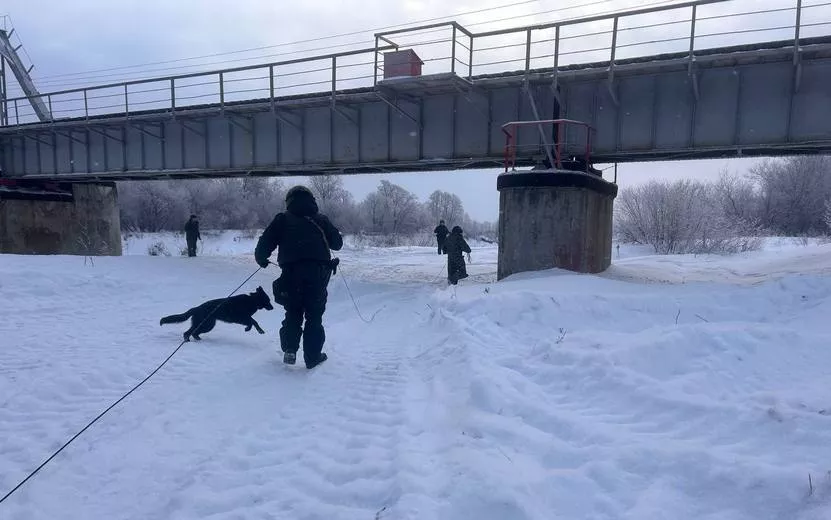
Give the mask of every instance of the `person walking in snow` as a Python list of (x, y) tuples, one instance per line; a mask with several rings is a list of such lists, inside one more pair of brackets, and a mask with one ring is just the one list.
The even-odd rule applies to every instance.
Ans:
[(452, 231), (443, 244), (443, 250), (448, 256), (448, 282), (453, 285), (457, 285), (458, 281), (468, 277), (463, 253), (467, 253), (469, 258), (471, 250), (463, 236), (463, 229), (459, 226), (454, 226)]
[(188, 256), (191, 257), (195, 257), (197, 248), (196, 246), (197, 240), (201, 240), (201, 236), (199, 228), (199, 222), (196, 215), (192, 214), (184, 227), (186, 237)]
[(434, 234), (436, 235), (439, 255), (443, 254), (443, 246), (447, 236), (448, 236), (449, 232), (444, 220), (440, 220), (439, 224), (434, 230)]
[(295, 186), (289, 190), (286, 196), (286, 211), (277, 214), (259, 239), (255, 249), (255, 260), (260, 267), (265, 268), (273, 251), (278, 248), (277, 263), (282, 271), (280, 276), (274, 283), (275, 301), (285, 307), (285, 315), (280, 332), (280, 341), (284, 364), (294, 365), (302, 336), (304, 360), (307, 368), (311, 369), (327, 360), (328, 356), (322, 351), (325, 340), (325, 332), (322, 321), (328, 296), (327, 287), (331, 276), (335, 271), (338, 260), (332, 258), (330, 251), (339, 251), (343, 245), (343, 239), (339, 231), (326, 216), (320, 213), (312, 192), (304, 186)]

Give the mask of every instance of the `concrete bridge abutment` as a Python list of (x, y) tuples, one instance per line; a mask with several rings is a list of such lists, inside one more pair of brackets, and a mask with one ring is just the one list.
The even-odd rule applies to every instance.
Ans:
[(499, 280), (516, 273), (558, 268), (584, 273), (599, 273), (611, 265), (613, 203), (619, 187), (596, 175), (566, 170), (537, 170), (528, 172), (503, 174), (498, 177), (497, 186), (500, 193), (498, 271)]
[(15, 184), (12, 188), (0, 191), (0, 254), (59, 254), (92, 256), (121, 256), (122, 248), (116, 184), (75, 183), (67, 186), (62, 190), (52, 190), (41, 187)]

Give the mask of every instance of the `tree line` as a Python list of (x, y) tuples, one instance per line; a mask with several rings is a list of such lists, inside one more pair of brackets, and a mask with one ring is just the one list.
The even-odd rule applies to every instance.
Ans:
[[(190, 214), (198, 214), (203, 229), (261, 229), (267, 226), (276, 213), (285, 209), (285, 193), (288, 188), (280, 179), (260, 177), (243, 178), (126, 182), (119, 183), (119, 204), (122, 228), (127, 231), (155, 232), (164, 231), (181, 231), (184, 223)], [(307, 185), (314, 192), (321, 211), (329, 216), (345, 234), (372, 234), (390, 237), (408, 236), (433, 230), (439, 220), (445, 220), (448, 225), (461, 225), (468, 236), (495, 238), (496, 226), (489, 222), (477, 222), (469, 217), (460, 198), (455, 194), (439, 190), (434, 191), (426, 201), (421, 201), (412, 193), (401, 186), (385, 180), (381, 180), (376, 190), (359, 201), (345, 188), (342, 177), (331, 175), (311, 177)]]
[(755, 166), (744, 176), (724, 172), (716, 182), (682, 180), (674, 182), (654, 181), (622, 190), (616, 202), (615, 227), (618, 239), (627, 242), (652, 245), (657, 253), (738, 252), (757, 248), (761, 242), (756, 238), (763, 235), (816, 236), (831, 233), (831, 158), (822, 156), (802, 156), (783, 159), (767, 160)]

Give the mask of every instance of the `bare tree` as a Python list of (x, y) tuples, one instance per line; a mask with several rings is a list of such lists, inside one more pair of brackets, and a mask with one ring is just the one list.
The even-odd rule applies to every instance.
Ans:
[(756, 249), (759, 245), (752, 227), (741, 220), (726, 216), (717, 187), (698, 181), (683, 180), (672, 183), (653, 181), (640, 186), (623, 190), (619, 198), (616, 216), (618, 233), (622, 240), (651, 245), (658, 254), (721, 252), (735, 252)]
[(751, 174), (758, 184), (759, 188), (761, 222), (767, 228), (773, 231), (788, 234), (816, 234), (825, 228), (823, 217), (825, 201), (831, 198), (831, 159), (820, 156), (803, 156), (783, 160), (767, 161), (753, 168)]
[(427, 202), (427, 210), (433, 221), (445, 220), (447, 224), (461, 224), (465, 216), (463, 204), (461, 200), (457, 195), (439, 190), (435, 190), (430, 196)]

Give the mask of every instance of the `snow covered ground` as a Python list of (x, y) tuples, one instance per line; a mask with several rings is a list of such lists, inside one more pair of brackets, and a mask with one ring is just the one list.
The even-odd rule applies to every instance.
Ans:
[[(831, 255), (831, 246), (771, 239), (763, 251), (730, 257), (651, 256), (648, 249), (622, 246), (611, 269), (599, 277), (554, 271), (520, 275), (495, 284), (496, 247), (474, 247), (471, 279), (452, 289), (445, 286), (443, 259), (430, 248), (345, 248), (341, 268), (365, 318), (378, 314), (370, 324), (359, 320), (340, 275), (332, 281), (326, 318), (328, 362), (313, 371), (282, 366), (276, 353), (280, 311), (257, 313), (266, 336), (221, 323), (199, 343), (188, 343), (154, 378), (108, 414), (0, 507), (0, 519), (467, 519), (496, 520), (603, 519), (814, 520), (831, 518)], [(147, 257), (146, 246), (131, 242), (124, 258), (96, 258), (94, 268), (77, 257), (0, 257), (0, 497), (91, 419), (153, 369), (179, 343), (184, 326), (158, 326), (159, 317), (228, 293), (256, 268), (251, 257), (253, 238), (236, 241), (230, 235), (206, 241), (204, 257)], [(260, 271), (244, 289), (269, 288), (276, 271)]]

